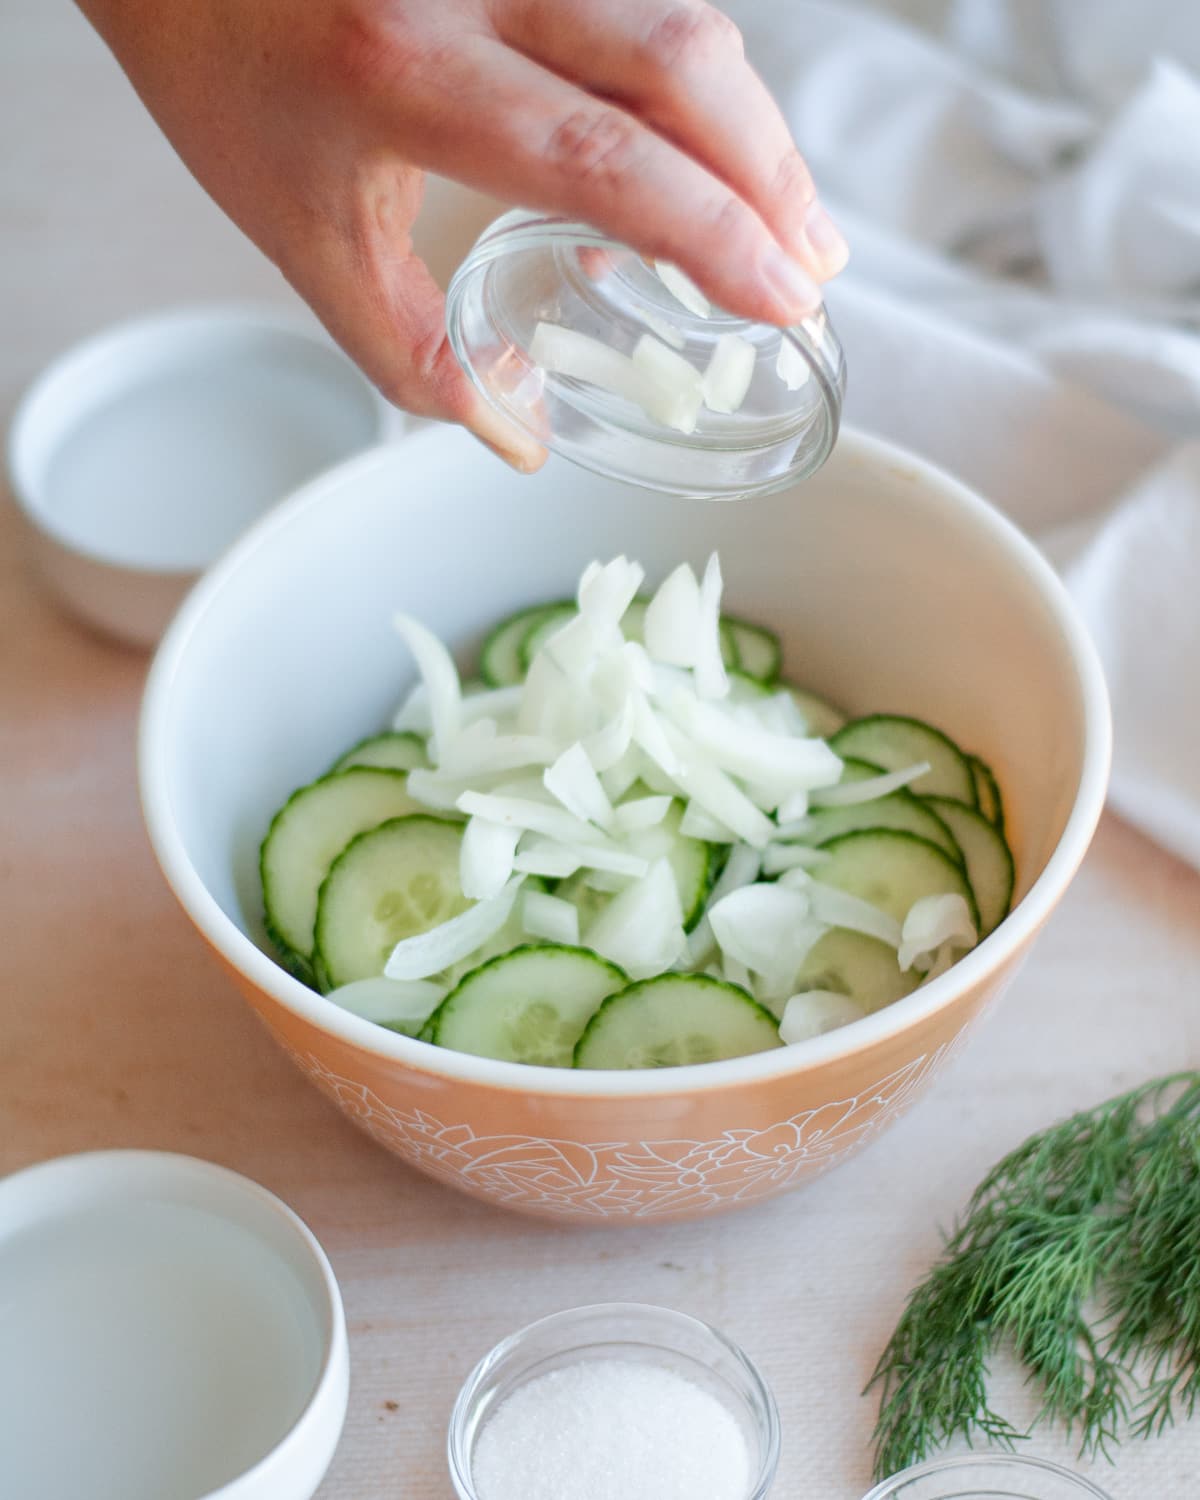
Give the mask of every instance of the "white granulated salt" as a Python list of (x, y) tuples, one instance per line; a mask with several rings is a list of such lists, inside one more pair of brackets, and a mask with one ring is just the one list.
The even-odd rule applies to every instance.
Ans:
[(701, 1500), (743, 1500), (752, 1482), (750, 1457), (743, 1431), (729, 1409), (709, 1391), (664, 1365), (617, 1359), (583, 1360), (533, 1378), (502, 1401), (484, 1425), (477, 1440), (471, 1467), (478, 1500)]

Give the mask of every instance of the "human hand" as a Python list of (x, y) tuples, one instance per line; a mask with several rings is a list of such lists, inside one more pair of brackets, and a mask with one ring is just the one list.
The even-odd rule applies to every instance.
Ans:
[(585, 220), (647, 255), (675, 262), (729, 312), (780, 324), (794, 322), (819, 301), (818, 284), (845, 264), (846, 245), (822, 209), (782, 117), (743, 55), (737, 31), (722, 13), (700, 0), (80, 0), (157, 121), (200, 183), (284, 275), (386, 397), (415, 413), (462, 423), (519, 469), (536, 469), (545, 453), (486, 406), (458, 365), (445, 335), (443, 294), (411, 246), (426, 168), (516, 204)]

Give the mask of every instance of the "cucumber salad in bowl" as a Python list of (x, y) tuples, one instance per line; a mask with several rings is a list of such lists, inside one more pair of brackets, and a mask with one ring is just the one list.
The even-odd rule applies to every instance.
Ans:
[(853, 1021), (910, 993), (983, 939), (1008, 913), (1015, 879), (998, 785), (987, 765), (930, 724), (889, 713), (848, 720), (831, 704), (783, 678), (780, 641), (768, 630), (722, 613), (720, 563), (713, 555), (700, 577), (684, 563), (649, 593), (642, 567), (622, 557), (585, 568), (574, 598), (535, 605), (499, 622), (483, 646), (479, 681), (462, 682), (449, 649), (415, 618), (397, 615), (398, 647), (414, 659), (420, 678), (388, 729), (350, 748), (323, 776), (295, 792), (272, 820), (259, 860), (268, 930), (282, 960), (299, 978), (361, 1016), (430, 1044), (511, 1062), (588, 1069), (656, 1068), (724, 1059), (795, 1043)]

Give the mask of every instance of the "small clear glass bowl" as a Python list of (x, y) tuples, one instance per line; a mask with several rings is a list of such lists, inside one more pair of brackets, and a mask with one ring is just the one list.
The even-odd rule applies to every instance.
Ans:
[[(629, 248), (584, 224), (513, 210), (489, 225), (455, 275), (447, 295), (447, 328), (454, 352), (479, 391), (499, 413), (550, 449), (597, 473), (652, 489), (695, 498), (728, 499), (780, 489), (818, 470), (833, 447), (840, 421), (845, 381), (843, 351), (823, 308), (787, 330), (732, 317), (715, 307), (706, 318), (689, 311), (669, 292), (649, 263)], [(749, 389), (738, 411), (728, 415), (701, 408), (695, 430), (688, 435), (661, 424), (633, 402), (580, 380), (539, 369), (529, 351), (539, 322), (572, 328), (628, 356), (647, 332), (669, 342), (702, 374), (720, 335), (734, 333), (752, 344), (757, 354)], [(791, 345), (793, 390), (776, 369), (783, 344)]]
[(668, 1308), (636, 1303), (608, 1303), (570, 1309), (535, 1322), (502, 1341), (475, 1367), (460, 1391), (451, 1416), (448, 1438), (448, 1458), (451, 1477), (460, 1500), (479, 1500), (472, 1469), (476, 1441), (492, 1413), (505, 1398), (531, 1378), (586, 1360), (615, 1359), (665, 1366), (718, 1398), (738, 1423), (745, 1438), (754, 1476), (744, 1500), (764, 1500), (774, 1479), (781, 1447), (778, 1411), (770, 1389), (746, 1354), (712, 1326)]
[(886, 1480), (871, 1490), (864, 1500), (1111, 1500), (1107, 1494), (1086, 1478), (1049, 1461), (1029, 1456), (993, 1452), (937, 1458), (910, 1468)]

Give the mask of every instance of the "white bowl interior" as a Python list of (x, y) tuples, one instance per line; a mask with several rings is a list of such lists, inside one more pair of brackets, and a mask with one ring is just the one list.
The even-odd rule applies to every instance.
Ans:
[(625, 552), (658, 577), (684, 558), (699, 566), (714, 547), (721, 554), (729, 608), (780, 631), (787, 676), (856, 712), (898, 711), (930, 719), (993, 765), (1004, 794), (1021, 895), (1033, 884), (1063, 836), (1090, 755), (1093, 798), (1079, 852), (1091, 832), (1104, 777), (1104, 733), (1087, 719), (1103, 720), (1103, 691), (1061, 588), (1029, 544), (1002, 518), (951, 480), (872, 440), (846, 435), (822, 473), (789, 492), (726, 505), (684, 501), (629, 488), (553, 461), (534, 478), (516, 476), (458, 431), (432, 430), (324, 475), (258, 528), (198, 587), (167, 642), (151, 691), (143, 751), (161, 812), (175, 825), (186, 860), (226, 915), (265, 948), (256, 854), (271, 813), (294, 787), (322, 772), (348, 743), (384, 725), (414, 676), (390, 622), (397, 608), (415, 614), (452, 643), (469, 669), (487, 627), (521, 605), (569, 593), (586, 562)]

